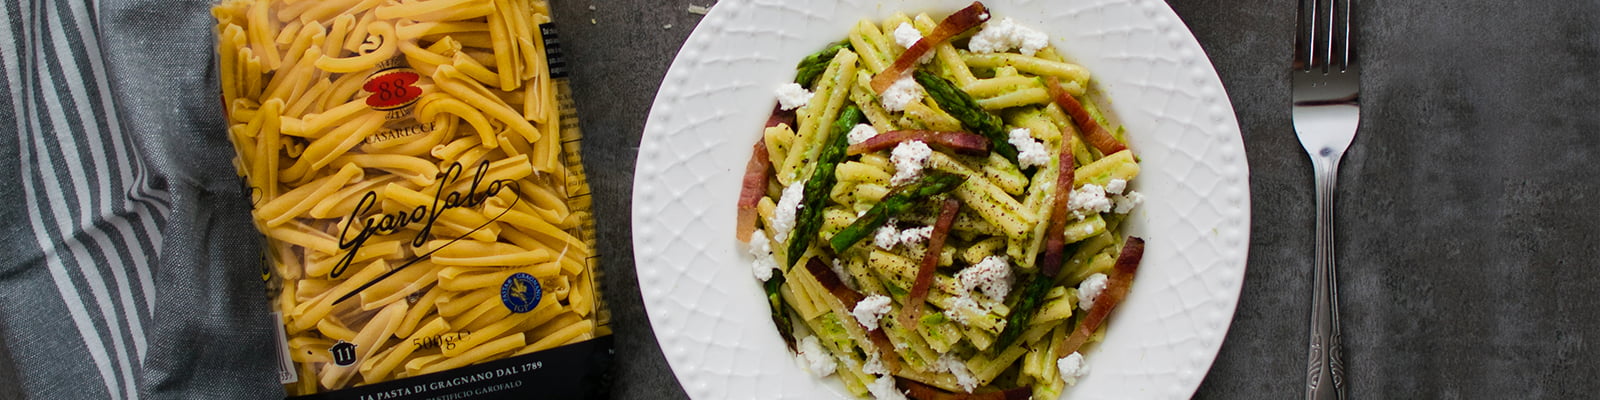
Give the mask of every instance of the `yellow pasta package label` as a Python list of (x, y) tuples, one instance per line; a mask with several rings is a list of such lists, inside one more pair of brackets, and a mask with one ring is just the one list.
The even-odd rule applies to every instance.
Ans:
[(546, 0), (223, 0), (212, 11), (217, 20), (219, 81), (239, 171), (251, 192), (255, 225), (266, 236), (265, 279), (281, 326), (281, 380), (291, 398), (386, 399), (527, 396), (581, 398), (602, 394), (611, 349), (610, 316), (600, 295), (590, 195), (579, 154), (581, 136), (565, 78), (567, 73)]

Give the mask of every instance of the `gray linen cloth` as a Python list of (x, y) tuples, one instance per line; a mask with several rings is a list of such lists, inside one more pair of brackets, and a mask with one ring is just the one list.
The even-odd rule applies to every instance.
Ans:
[(272, 327), (259, 274), (258, 242), (232, 162), (214, 78), (212, 20), (209, 0), (107, 0), (96, 3), (78, 0), (0, 0), (0, 160), (0, 344), (0, 398), (79, 399), (282, 398), (276, 379)]

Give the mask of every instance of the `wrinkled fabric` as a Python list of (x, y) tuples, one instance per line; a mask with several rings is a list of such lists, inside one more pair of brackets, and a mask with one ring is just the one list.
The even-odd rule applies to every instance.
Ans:
[(250, 223), (247, 201), (231, 163), (234, 153), (227, 140), (215, 78), (211, 1), (110, 0), (97, 3), (80, 1), (0, 0), (0, 155), (0, 264), (0, 398), (78, 399), (281, 398), (271, 320), (260, 276), (259, 237)]

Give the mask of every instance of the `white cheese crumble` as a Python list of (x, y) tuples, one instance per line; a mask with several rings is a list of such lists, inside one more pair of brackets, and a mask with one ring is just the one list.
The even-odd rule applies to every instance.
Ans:
[[(923, 38), (922, 33), (909, 23), (903, 22), (892, 32), (895, 42), (905, 49), (909, 49)], [(925, 64), (931, 61), (935, 53), (931, 48), (918, 59), (918, 64)]]
[(892, 218), (875, 232), (874, 240), (874, 244), (880, 248), (886, 250), (890, 250), (900, 242), (900, 235), (896, 228), (897, 220)]
[(849, 145), (854, 145), (859, 144), (878, 135), (879, 133), (872, 125), (866, 124), (858, 124), (848, 133), (847, 137)]
[(1125, 189), (1126, 189), (1127, 181), (1123, 179), (1110, 179), (1104, 187), (1104, 191), (1109, 194), (1122, 194)]
[(784, 189), (777, 205), (772, 228), (775, 232), (774, 239), (781, 243), (787, 242), (788, 235), (794, 229), (798, 212), (802, 205), (804, 194), (804, 180), (792, 184)]
[(864, 373), (876, 375), (889, 375), (890, 372), (882, 361), (878, 352), (873, 349), (867, 349), (867, 353), (869, 354), (868, 360), (864, 363), (861, 369)]
[(895, 166), (896, 171), (891, 180), (892, 185), (902, 185), (912, 181), (921, 176), (924, 167), (933, 152), (931, 148), (921, 141), (910, 141), (899, 144), (891, 151), (891, 160)]
[(889, 297), (875, 294), (867, 297), (858, 302), (851, 313), (868, 331), (878, 330), (880, 321), (883, 316), (891, 311), (891, 300)]
[(897, 44), (904, 48), (908, 49), (924, 37), (921, 32), (907, 22), (902, 22), (893, 32), (893, 36)]
[(776, 90), (776, 96), (779, 102), (781, 110), (792, 110), (807, 105), (815, 94), (796, 83), (791, 82), (780, 86)]
[(910, 75), (906, 75), (898, 80), (888, 88), (884, 92), (880, 94), (880, 100), (886, 111), (897, 112), (904, 111), (909, 104), (921, 101), (924, 95), (923, 89)]
[(801, 361), (802, 368), (820, 377), (824, 377), (830, 375), (835, 372), (837, 366), (836, 362), (826, 349), (823, 348), (815, 336), (807, 336), (800, 341), (798, 357)]
[(1144, 200), (1144, 197), (1141, 193), (1130, 191), (1127, 194), (1114, 197), (1115, 207), (1114, 212), (1121, 214), (1125, 214), (1131, 212), (1133, 208), (1141, 204)]
[(963, 295), (955, 298), (951, 301), (951, 307), (943, 311), (946, 317), (964, 325), (968, 323), (968, 319), (963, 310), (982, 312), (977, 303), (973, 301), (971, 297)]
[(853, 290), (857, 290), (858, 288), (857, 284), (853, 276), (846, 271), (842, 262), (838, 259), (834, 259), (831, 264), (831, 269), (840, 279), (845, 286)]
[(755, 259), (752, 264), (755, 277), (764, 282), (770, 280), (773, 274), (773, 270), (779, 267), (772, 250), (770, 246), (770, 242), (763, 230), (758, 229), (753, 232), (749, 243), (750, 247), (749, 252)]
[(980, 291), (991, 299), (1002, 302), (1012, 289), (1013, 279), (1008, 257), (999, 255), (990, 255), (977, 264), (966, 268), (957, 273), (957, 278), (965, 291), (970, 292), (976, 289)]
[(979, 381), (972, 374), (963, 362), (949, 353), (945, 353), (940, 357), (935, 366), (937, 370), (951, 373), (956, 379), (958, 385), (962, 387), (967, 393), (971, 393), (979, 385)]
[(1046, 166), (1050, 161), (1050, 155), (1043, 144), (1032, 137), (1031, 129), (1025, 128), (1016, 128), (1009, 132), (1008, 142), (1017, 148), (1018, 152), (1018, 160), (1021, 168), (1027, 168), (1037, 166)]
[(1102, 273), (1095, 273), (1081, 282), (1078, 289), (1078, 305), (1083, 310), (1090, 310), (1098, 296), (1106, 289), (1108, 279), (1106, 275)]
[(1077, 381), (1089, 372), (1089, 368), (1085, 362), (1082, 355), (1078, 352), (1075, 352), (1058, 360), (1057, 365), (1062, 377), (1068, 385), (1075, 385)]
[(926, 226), (918, 228), (913, 228), (902, 230), (899, 235), (899, 242), (904, 245), (909, 246), (926, 242), (927, 240), (931, 238), (934, 227), (930, 226)]
[(1110, 211), (1112, 208), (1111, 200), (1107, 197), (1103, 187), (1095, 184), (1085, 184), (1084, 186), (1073, 191), (1068, 201), (1068, 208), (1079, 215), (1080, 217), (1088, 213), (1101, 213)]
[(878, 400), (907, 400), (906, 396), (895, 386), (894, 378), (889, 376), (881, 376), (876, 380), (866, 385), (870, 393)]
[(1010, 18), (1005, 18), (997, 22), (992, 21), (986, 24), (984, 29), (970, 39), (968, 47), (972, 51), (978, 53), (987, 53), (1004, 52), (1014, 48), (1018, 49), (1022, 54), (1031, 56), (1048, 45), (1049, 36), (1040, 31), (1018, 24)]

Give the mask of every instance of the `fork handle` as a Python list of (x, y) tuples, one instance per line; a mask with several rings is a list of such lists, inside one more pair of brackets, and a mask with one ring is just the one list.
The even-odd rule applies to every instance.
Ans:
[(1325, 147), (1316, 155), (1312, 156), (1317, 187), (1316, 202), (1317, 210), (1313, 300), (1310, 326), (1308, 383), (1306, 399), (1311, 400), (1341, 400), (1345, 399), (1344, 376), (1338, 306), (1337, 276), (1334, 259), (1334, 204), (1337, 168), (1342, 153)]

